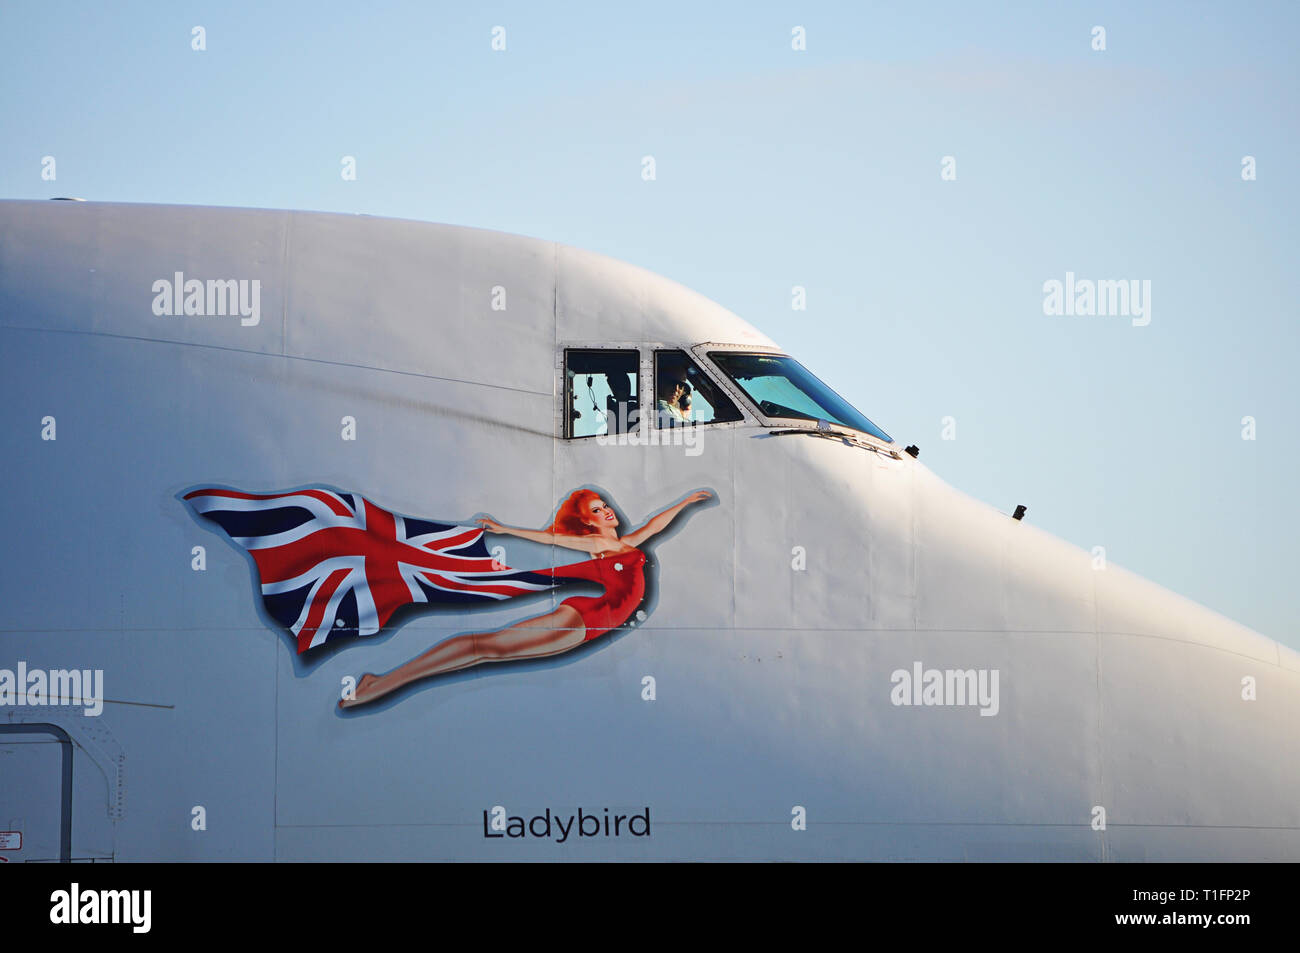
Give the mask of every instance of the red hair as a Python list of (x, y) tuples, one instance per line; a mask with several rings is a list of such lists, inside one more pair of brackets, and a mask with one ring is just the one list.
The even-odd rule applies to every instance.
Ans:
[(591, 489), (580, 489), (575, 491), (560, 505), (550, 531), (557, 535), (579, 536), (590, 535), (597, 531), (589, 521), (590, 516), (588, 508), (591, 502), (600, 499), (600, 495)]

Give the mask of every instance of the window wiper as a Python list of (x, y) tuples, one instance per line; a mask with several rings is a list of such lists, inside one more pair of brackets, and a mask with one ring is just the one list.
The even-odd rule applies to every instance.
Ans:
[(901, 459), (901, 455), (898, 451), (871, 442), (856, 432), (833, 427), (828, 420), (819, 419), (815, 430), (796, 428), (766, 431), (766, 436), (801, 434), (836, 440), (886, 455), (894, 459)]

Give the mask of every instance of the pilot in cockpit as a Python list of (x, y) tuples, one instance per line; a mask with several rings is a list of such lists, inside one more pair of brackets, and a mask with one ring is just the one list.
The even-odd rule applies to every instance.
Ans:
[(685, 398), (689, 407), (690, 386), (681, 372), (660, 373), (656, 388), (658, 425), (662, 428), (678, 426), (689, 422), (689, 415), (683, 408), (681, 402)]

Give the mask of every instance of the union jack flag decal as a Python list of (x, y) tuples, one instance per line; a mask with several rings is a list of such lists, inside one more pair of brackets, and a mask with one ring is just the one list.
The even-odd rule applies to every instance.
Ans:
[(220, 487), (204, 487), (187, 492), (181, 497), (197, 517), (216, 525), (253, 559), (266, 613), (295, 638), (299, 654), (337, 638), (378, 634), (401, 606), (422, 603), (469, 603), (500, 600), (542, 592), (571, 581), (544, 572), (518, 571), (494, 561), (485, 546), (483, 528), (435, 522), (391, 513), (359, 495), (321, 487), (261, 494)]

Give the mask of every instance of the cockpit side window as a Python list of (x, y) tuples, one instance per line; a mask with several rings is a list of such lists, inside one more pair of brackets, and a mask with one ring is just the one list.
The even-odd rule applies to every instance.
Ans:
[(663, 428), (693, 424), (706, 424), (737, 421), (743, 419), (740, 411), (722, 389), (708, 376), (685, 351), (676, 349), (660, 349), (655, 352), (655, 391), (654, 398), (656, 427)]
[(565, 405), (568, 411), (565, 423), (565, 438), (573, 438), (635, 432), (638, 428), (639, 406), (638, 382), (639, 353), (636, 349), (565, 349)]

